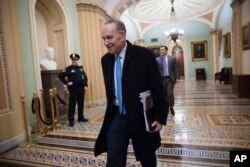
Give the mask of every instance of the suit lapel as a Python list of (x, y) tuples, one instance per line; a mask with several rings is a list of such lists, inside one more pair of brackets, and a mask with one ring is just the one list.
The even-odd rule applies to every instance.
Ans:
[(132, 49), (133, 45), (129, 42), (127, 40), (127, 48), (124, 61), (122, 75), (122, 77), (125, 72), (128, 66), (133, 54)]
[(115, 62), (115, 57), (113, 54), (111, 60), (110, 65), (111, 69), (110, 74), (110, 82), (113, 82), (111, 83), (112, 85), (112, 90), (114, 93), (114, 88), (115, 90), (114, 85), (114, 68), (115, 64), (114, 66)]
[(112, 86), (108, 89), (111, 89), (108, 91), (113, 91), (114, 89), (114, 62), (115, 60), (114, 55), (110, 54), (109, 54), (106, 63), (105, 61), (106, 73), (104, 70), (104, 75), (105, 73), (107, 74), (106, 77), (107, 81), (106, 82), (108, 83), (107, 86), (110, 85)]

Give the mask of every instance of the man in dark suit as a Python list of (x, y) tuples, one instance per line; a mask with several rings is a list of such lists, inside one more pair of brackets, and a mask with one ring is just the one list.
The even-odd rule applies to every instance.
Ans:
[[(140, 161), (143, 167), (156, 167), (156, 155), (155, 151), (159, 148), (161, 139), (160, 135), (160, 131), (163, 125), (166, 125), (168, 110), (168, 105), (163, 85), (161, 83), (162, 79), (158, 69), (158, 66), (153, 52), (146, 48), (134, 45), (127, 41), (126, 40), (126, 29), (124, 23), (115, 19), (110, 19), (103, 25), (102, 32), (102, 37), (104, 41), (104, 44), (108, 51), (101, 59), (103, 73), (107, 100), (107, 106), (102, 127), (98, 137), (96, 141), (94, 151), (96, 157), (107, 150), (107, 166), (112, 167), (126, 167), (127, 151), (129, 141), (131, 139), (136, 159)], [(139, 94), (148, 90), (151, 90), (154, 106), (154, 120), (152, 125), (154, 129), (152, 133), (146, 131), (143, 110), (143, 106), (140, 101)], [(122, 70), (122, 74), (121, 83), (119, 83), (117, 70), (121, 64)], [(122, 101), (120, 98), (119, 93), (119, 84), (121, 85)]]
[[(163, 84), (167, 92), (167, 98), (170, 109), (172, 115), (175, 115), (175, 112), (173, 108), (174, 104), (174, 88), (175, 84), (179, 78), (179, 72), (177, 63), (175, 57), (167, 54), (168, 50), (168, 47), (166, 46), (160, 46), (160, 57), (159, 57), (156, 59), (158, 63), (159, 67), (159, 70), (163, 79)], [(164, 66), (165, 64), (165, 68)]]

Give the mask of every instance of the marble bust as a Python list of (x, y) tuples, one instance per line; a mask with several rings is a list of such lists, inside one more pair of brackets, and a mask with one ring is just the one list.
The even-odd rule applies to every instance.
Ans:
[(46, 57), (41, 60), (40, 63), (41, 70), (56, 70), (57, 68), (57, 64), (54, 60), (55, 56), (54, 52), (54, 48), (50, 47), (47, 47), (45, 50), (46, 54)]

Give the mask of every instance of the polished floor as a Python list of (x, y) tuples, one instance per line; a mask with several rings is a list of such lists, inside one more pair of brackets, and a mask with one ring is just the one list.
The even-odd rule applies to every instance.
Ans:
[[(214, 167), (229, 166), (229, 152), (232, 150), (250, 150), (250, 99), (240, 98), (233, 94), (231, 85), (220, 84), (213, 81), (182, 81), (176, 84), (175, 91), (175, 108), (176, 116), (169, 115), (167, 124), (161, 132), (162, 140), (162, 145), (157, 151), (158, 160), (157, 163), (159, 167)], [(85, 115), (90, 121), (86, 123), (78, 123), (78, 121), (72, 129), (65, 121), (58, 130), (50, 131), (45, 135), (41, 136), (33, 135), (33, 142), (30, 147), (20, 146), (12, 149), (0, 156), (0, 167), (10, 163), (14, 166), (92, 166), (105, 166), (106, 162), (106, 155), (104, 154), (98, 157), (93, 157), (93, 148), (96, 137), (102, 124), (105, 106), (94, 106), (85, 110)], [(134, 158), (132, 145), (130, 145), (128, 150), (129, 152), (127, 164), (128, 167), (139, 167), (140, 163), (136, 162)]]

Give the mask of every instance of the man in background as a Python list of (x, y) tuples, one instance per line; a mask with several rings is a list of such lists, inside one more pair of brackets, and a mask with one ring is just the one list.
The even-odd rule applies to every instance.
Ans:
[(179, 78), (179, 72), (177, 62), (175, 57), (167, 54), (168, 52), (168, 47), (166, 46), (160, 46), (160, 57), (156, 58), (157, 62), (158, 62), (159, 70), (163, 79), (163, 81), (162, 81), (166, 91), (167, 91), (167, 98), (171, 113), (174, 117), (175, 114), (174, 108), (174, 88), (175, 84)]

